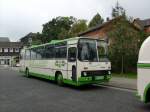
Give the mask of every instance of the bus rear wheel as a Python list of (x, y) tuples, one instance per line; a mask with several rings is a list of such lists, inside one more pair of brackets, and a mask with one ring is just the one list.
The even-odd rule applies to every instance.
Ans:
[(59, 86), (63, 86), (64, 82), (63, 84), (63, 78), (62, 74), (59, 73), (57, 76), (56, 81)]
[(29, 69), (27, 67), (25, 73), (26, 77), (30, 77)]

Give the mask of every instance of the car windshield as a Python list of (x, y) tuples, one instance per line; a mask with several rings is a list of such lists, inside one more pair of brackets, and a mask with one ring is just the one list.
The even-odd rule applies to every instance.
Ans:
[(94, 62), (98, 61), (97, 52), (96, 44), (96, 40), (88, 39), (81, 39), (79, 40), (78, 49), (78, 59), (81, 61), (94, 61)]

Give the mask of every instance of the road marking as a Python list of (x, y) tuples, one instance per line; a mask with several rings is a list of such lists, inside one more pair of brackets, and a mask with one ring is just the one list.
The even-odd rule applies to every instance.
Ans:
[(135, 93), (136, 93), (136, 90), (124, 88), (117, 87), (108, 85), (102, 85), (104, 84), (99, 85), (97, 84), (93, 84), (93, 85), (101, 87), (104, 87), (117, 90), (130, 92)]

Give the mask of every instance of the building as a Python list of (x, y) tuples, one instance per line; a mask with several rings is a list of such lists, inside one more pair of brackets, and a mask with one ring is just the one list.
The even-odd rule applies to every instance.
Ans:
[(13, 66), (17, 63), (19, 62), (20, 51), (22, 47), (22, 43), (18, 42), (10, 42), (9, 38), (4, 37), (0, 37), (0, 65), (4, 65)]
[[(122, 19), (120, 18), (122, 17), (119, 17), (115, 18), (111, 20), (108, 19), (107, 22), (105, 22), (94, 27), (87, 30), (88, 31), (82, 32), (77, 36), (91, 37), (94, 38), (103, 39), (107, 41), (107, 42), (111, 42), (110, 41), (108, 37), (108, 33), (113, 30), (113, 25)], [(135, 25), (129, 22), (130, 26), (137, 31), (141, 30), (135, 26), (133, 26)]]
[(23, 46), (29, 46), (29, 45), (32, 40), (32, 38), (33, 38), (35, 34), (31, 32), (31, 33), (28, 34), (20, 39), (20, 40), (23, 44)]
[(150, 19), (141, 20), (138, 18), (133, 21), (134, 25), (140, 29), (145, 31), (146, 34), (150, 35)]
[(107, 32), (109, 28), (110, 29), (111, 20), (110, 22), (106, 22), (102, 24), (96, 26), (87, 30), (87, 31), (82, 32), (77, 36), (82, 36), (95, 38), (104, 39), (105, 38), (106, 40), (107, 36)]
[(80, 33), (78, 36), (82, 36), (96, 38), (108, 40), (108, 35), (107, 34), (111, 29), (112, 31), (112, 26), (114, 22), (119, 20), (121, 18), (114, 18), (116, 19), (108, 20), (108, 21), (103, 23), (91, 28), (86, 31)]
[(10, 42), (9, 38), (5, 37), (0, 37), (0, 42)]

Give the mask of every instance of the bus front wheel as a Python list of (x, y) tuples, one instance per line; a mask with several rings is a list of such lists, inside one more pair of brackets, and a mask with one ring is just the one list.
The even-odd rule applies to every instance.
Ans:
[(30, 75), (29, 70), (30, 69), (26, 68), (26, 72), (25, 73), (26, 77), (29, 77)]
[(59, 73), (57, 76), (56, 80), (58, 85), (61, 86), (63, 86), (63, 78), (62, 74)]

